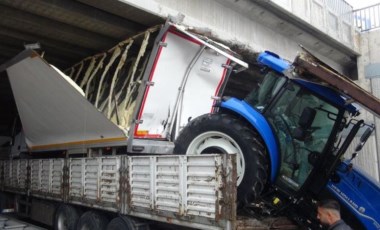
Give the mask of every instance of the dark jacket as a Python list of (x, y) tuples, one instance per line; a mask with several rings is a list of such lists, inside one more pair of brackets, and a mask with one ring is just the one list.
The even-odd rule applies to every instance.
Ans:
[(327, 229), (329, 230), (351, 230), (353, 229), (342, 220), (340, 220), (336, 222)]

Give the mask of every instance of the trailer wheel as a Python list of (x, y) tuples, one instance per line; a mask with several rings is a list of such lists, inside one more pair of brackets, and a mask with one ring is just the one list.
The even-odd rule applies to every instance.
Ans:
[(136, 221), (135, 219), (127, 216), (123, 216), (121, 217), (117, 217), (111, 220), (111, 221), (107, 226), (107, 230), (148, 230), (149, 228), (148, 224), (141, 222)]
[(79, 214), (77, 210), (72, 206), (63, 204), (61, 205), (60, 205), (56, 211), (54, 219), (54, 229), (57, 230), (75, 230), (79, 218)]
[(77, 226), (76, 230), (102, 230), (106, 229), (108, 223), (108, 219), (103, 215), (100, 214), (100, 213), (92, 211), (87, 211), (80, 217)]
[(174, 153), (180, 154), (193, 155), (212, 153), (237, 153), (237, 174), (238, 178), (237, 182), (238, 188), (237, 193), (238, 205), (241, 207), (249, 203), (259, 197), (265, 186), (268, 176), (268, 162), (264, 145), (258, 133), (247, 125), (248, 124), (231, 115), (227, 114), (207, 114), (199, 117), (190, 122), (181, 132), (175, 143)]

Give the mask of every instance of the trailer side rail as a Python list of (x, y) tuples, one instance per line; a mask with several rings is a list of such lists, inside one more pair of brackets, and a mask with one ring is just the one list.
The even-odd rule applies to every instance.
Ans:
[(175, 223), (180, 225), (204, 229), (224, 229), (236, 219), (236, 209), (235, 205), (236, 193), (236, 172), (235, 155), (228, 154), (222, 155), (215, 155), (211, 154), (198, 156), (175, 155), (159, 156), (118, 156), (83, 158), (18, 160), (0, 161), (0, 183), (2, 191), (15, 192), (22, 195), (68, 203), (164, 222)]

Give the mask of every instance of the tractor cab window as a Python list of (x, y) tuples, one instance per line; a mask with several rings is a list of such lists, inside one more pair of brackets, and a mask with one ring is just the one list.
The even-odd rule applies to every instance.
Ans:
[(264, 77), (262, 81), (259, 85), (259, 87), (251, 91), (245, 99), (245, 101), (260, 111), (264, 111), (263, 110), (270, 102), (279, 91), (286, 81), (286, 78), (273, 71), (269, 71)]
[(298, 191), (301, 187), (308, 177), (313, 168), (313, 165), (325, 148), (333, 128), (338, 112), (337, 108), (314, 95), (310, 92), (293, 83), (289, 83), (280, 94), (277, 100), (270, 104), (270, 108), (267, 108), (265, 115), (271, 125), (278, 140), (281, 159), (281, 163), (279, 173), (276, 184), (288, 191)]

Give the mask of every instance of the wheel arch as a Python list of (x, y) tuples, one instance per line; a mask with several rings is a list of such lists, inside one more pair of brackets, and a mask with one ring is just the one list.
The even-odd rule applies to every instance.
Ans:
[(279, 154), (279, 148), (277, 143), (276, 138), (269, 124), (263, 115), (258, 112), (245, 102), (234, 98), (229, 99), (229, 100), (222, 102), (220, 106), (225, 110), (229, 111), (242, 117), (257, 130), (265, 144), (265, 146), (268, 151), (269, 158), (270, 164), (270, 179), (272, 183), (274, 183), (279, 167), (279, 163), (280, 159)]

